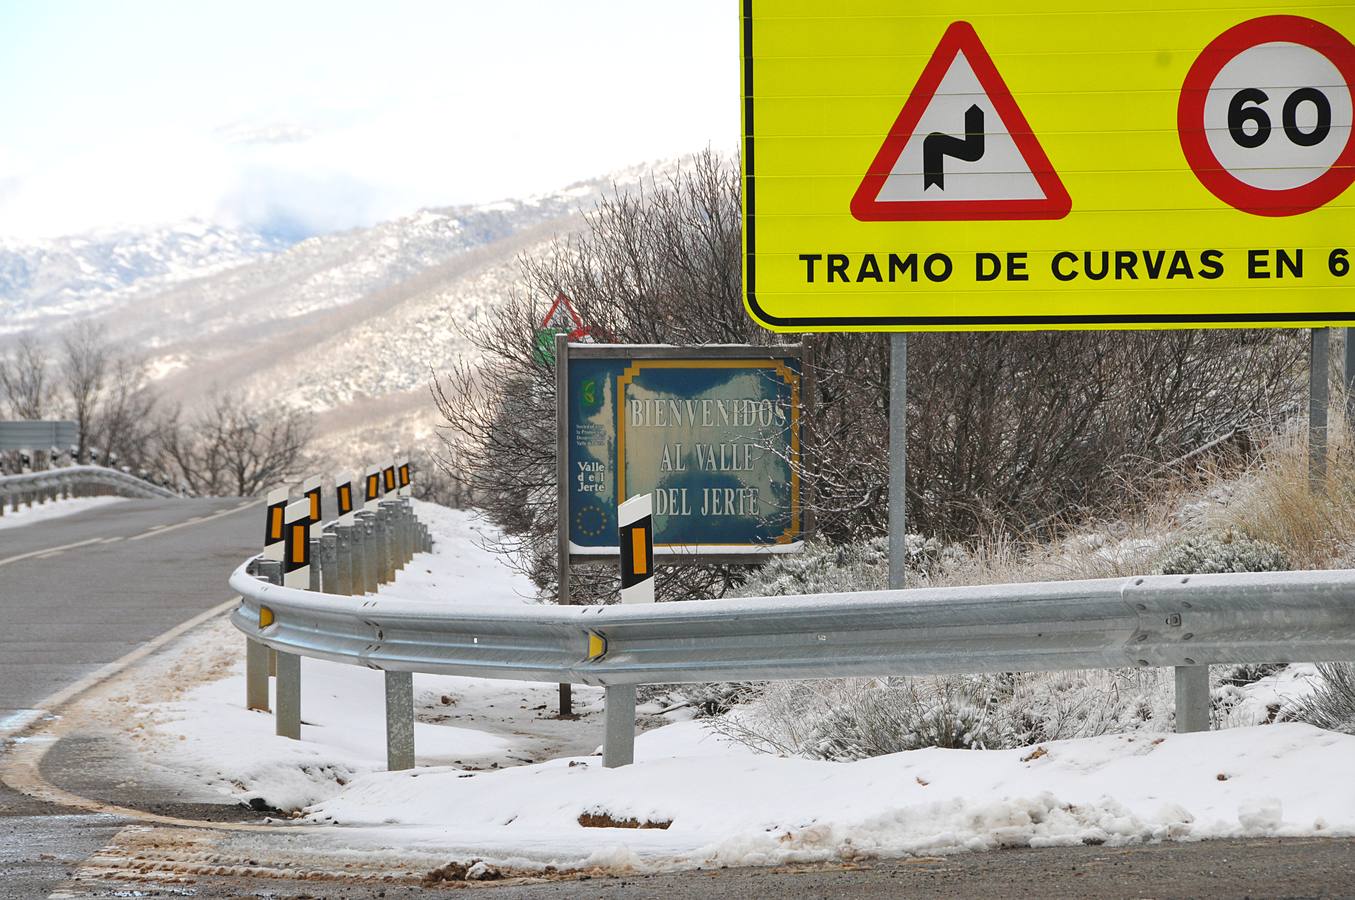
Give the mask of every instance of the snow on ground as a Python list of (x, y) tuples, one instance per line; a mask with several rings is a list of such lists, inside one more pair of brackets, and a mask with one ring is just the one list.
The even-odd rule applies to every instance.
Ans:
[(12, 510), (7, 499), (3, 516), (0, 516), (0, 530), (32, 524), (38, 522), (75, 514), (97, 507), (122, 501), (126, 498), (114, 496), (100, 496), (97, 497), (64, 499), (30, 506), (21, 504), (19, 510)]
[(382, 587), (382, 591), (410, 599), (426, 599), (442, 602), (493, 603), (513, 603), (534, 602), (535, 588), (526, 577), (511, 569), (495, 554), (486, 549), (486, 541), (494, 539), (497, 530), (473, 511), (453, 509), (416, 500), (414, 504), (418, 518), (429, 527), (436, 543), (433, 554), (420, 554), (402, 571), (398, 572), (394, 584)]
[[(386, 838), (406, 846), (442, 844), (497, 863), (578, 866), (760, 865), (1028, 846), (1107, 844), (1246, 836), (1355, 835), (1355, 780), (1347, 776), (1355, 738), (1293, 723), (1186, 735), (1114, 735), (1001, 751), (923, 749), (845, 764), (761, 756), (723, 744), (695, 721), (651, 731), (638, 738), (636, 765), (604, 770), (597, 759), (556, 761), (491, 773), (464, 773), (452, 770), (372, 774), (306, 812), (309, 820), (361, 826), (403, 824)], [(583, 827), (578, 819), (585, 814), (652, 825), (648, 828)]]
[[(232, 798), (293, 810), (332, 796), (359, 775), (385, 770), (384, 673), (356, 666), (302, 658), (302, 741), (276, 737), (272, 714), (244, 709), (244, 671), (241, 635), (224, 620), (201, 632), (190, 672), (178, 672), (180, 684), (203, 681), (160, 703), (130, 705), (124, 716), (134, 741), (157, 761)], [(601, 742), (601, 689), (574, 686), (574, 709), (579, 718), (562, 720), (557, 715), (557, 685), (448, 676), (414, 675), (417, 763), (476, 771), (531, 763), (556, 756), (591, 754)], [(493, 528), (473, 513), (415, 501), (416, 513), (434, 533), (435, 553), (418, 555), (381, 592), (433, 603), (531, 603), (532, 584), (483, 547)]]
[[(998, 848), (1247, 836), (1355, 834), (1355, 779), (1347, 777), (1355, 738), (1297, 724), (1264, 725), (1189, 735), (1136, 733), (1048, 743), (1015, 750), (918, 750), (846, 763), (758, 755), (713, 733), (687, 709), (661, 719), (649, 708), (647, 723), (671, 722), (638, 735), (635, 765), (608, 771), (596, 754), (602, 735), (601, 690), (575, 686), (576, 720), (553, 716), (557, 688), (551, 684), (415, 675), (417, 770), (385, 773), (383, 675), (378, 671), (303, 659), (302, 741), (275, 737), (271, 714), (245, 711), (241, 637), (223, 620), (200, 632), (168, 700), (111, 711), (143, 751), (163, 765), (236, 799), (299, 811), (307, 823), (337, 826), (350, 844), (427, 851), (521, 867), (657, 869), (843, 859)], [(531, 602), (532, 586), (481, 546), (491, 528), (472, 514), (418, 503), (418, 514), (435, 533), (435, 553), (421, 555), (383, 591), (429, 602)], [(1234, 723), (1269, 721), (1277, 704), (1312, 688), (1313, 667), (1294, 666), (1230, 694)]]

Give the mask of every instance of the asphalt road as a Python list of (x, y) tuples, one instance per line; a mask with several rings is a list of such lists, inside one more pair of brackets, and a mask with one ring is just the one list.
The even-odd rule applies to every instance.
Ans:
[(65, 517), (0, 530), (0, 710), (0, 730), (46, 698), (200, 612), (230, 599), (226, 576), (261, 543), (262, 516), (256, 501), (217, 498), (184, 500), (126, 500)]
[[(179, 624), (231, 598), (226, 576), (259, 544), (263, 518), (257, 501), (228, 498), (184, 500), (126, 500), (64, 517), (0, 529), (0, 733), (46, 699)], [(72, 813), (30, 799), (0, 786), (0, 897), (44, 896), (126, 824), (108, 816)]]

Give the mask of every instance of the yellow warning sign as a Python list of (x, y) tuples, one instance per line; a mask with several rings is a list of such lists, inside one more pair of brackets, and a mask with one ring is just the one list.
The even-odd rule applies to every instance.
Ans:
[(923, 7), (886, 0), (744, 0), (742, 9), (745, 299), (752, 318), (771, 330), (921, 331), (1327, 325), (1355, 323), (1355, 281), (1349, 257), (1355, 243), (1353, 110), (1355, 6), (1230, 4), (1183, 0), (1158, 9), (1108, 0), (938, 3)]

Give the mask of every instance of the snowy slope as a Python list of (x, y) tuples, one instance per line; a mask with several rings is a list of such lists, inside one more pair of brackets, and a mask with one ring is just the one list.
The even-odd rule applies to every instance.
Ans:
[(286, 244), (252, 232), (191, 221), (172, 226), (142, 230), (110, 231), (28, 242), (0, 238), (0, 333), (17, 331), (120, 306), (150, 292), (166, 289), (177, 283), (214, 274), (275, 253)]
[(214, 389), (238, 391), (259, 399), (284, 399), (316, 411), (321, 453), (335, 466), (359, 466), (369, 453), (422, 446), (431, 451), (436, 414), (426, 391), (429, 377), (472, 352), (464, 333), (511, 292), (520, 289), (520, 256), (541, 256), (582, 227), (583, 217), (606, 192), (635, 190), (642, 176), (662, 178), (680, 162), (671, 161), (617, 172), (544, 195), (470, 206), (425, 210), (371, 227), (315, 237), (285, 247), (200, 226), (162, 232), (68, 239), (25, 247), (5, 246), (0, 254), (0, 337), (30, 326), (45, 334), (77, 315), (104, 324), (118, 343), (145, 353), (167, 398), (191, 408)]

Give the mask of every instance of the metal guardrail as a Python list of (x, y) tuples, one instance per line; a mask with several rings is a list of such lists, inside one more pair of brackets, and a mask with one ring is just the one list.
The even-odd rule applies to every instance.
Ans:
[(1177, 576), (699, 601), (644, 606), (441, 606), (389, 596), (354, 598), (284, 588), (258, 581), (240, 568), (230, 580), (243, 599), (231, 620), (244, 634), (280, 652), (355, 664), (386, 671), (436, 673), (601, 685), (607, 687), (607, 765), (630, 762), (635, 684), (728, 681), (867, 675), (914, 675), (1141, 666), (1177, 666), (1178, 728), (1208, 728), (1208, 663), (1355, 661), (1355, 570)]
[(170, 498), (179, 496), (176, 492), (121, 471), (100, 466), (76, 465), (21, 474), (0, 476), (0, 507), (8, 499), (16, 509), (21, 500), (32, 502), (62, 496), (81, 496), (102, 491), (123, 496), (139, 498)]

